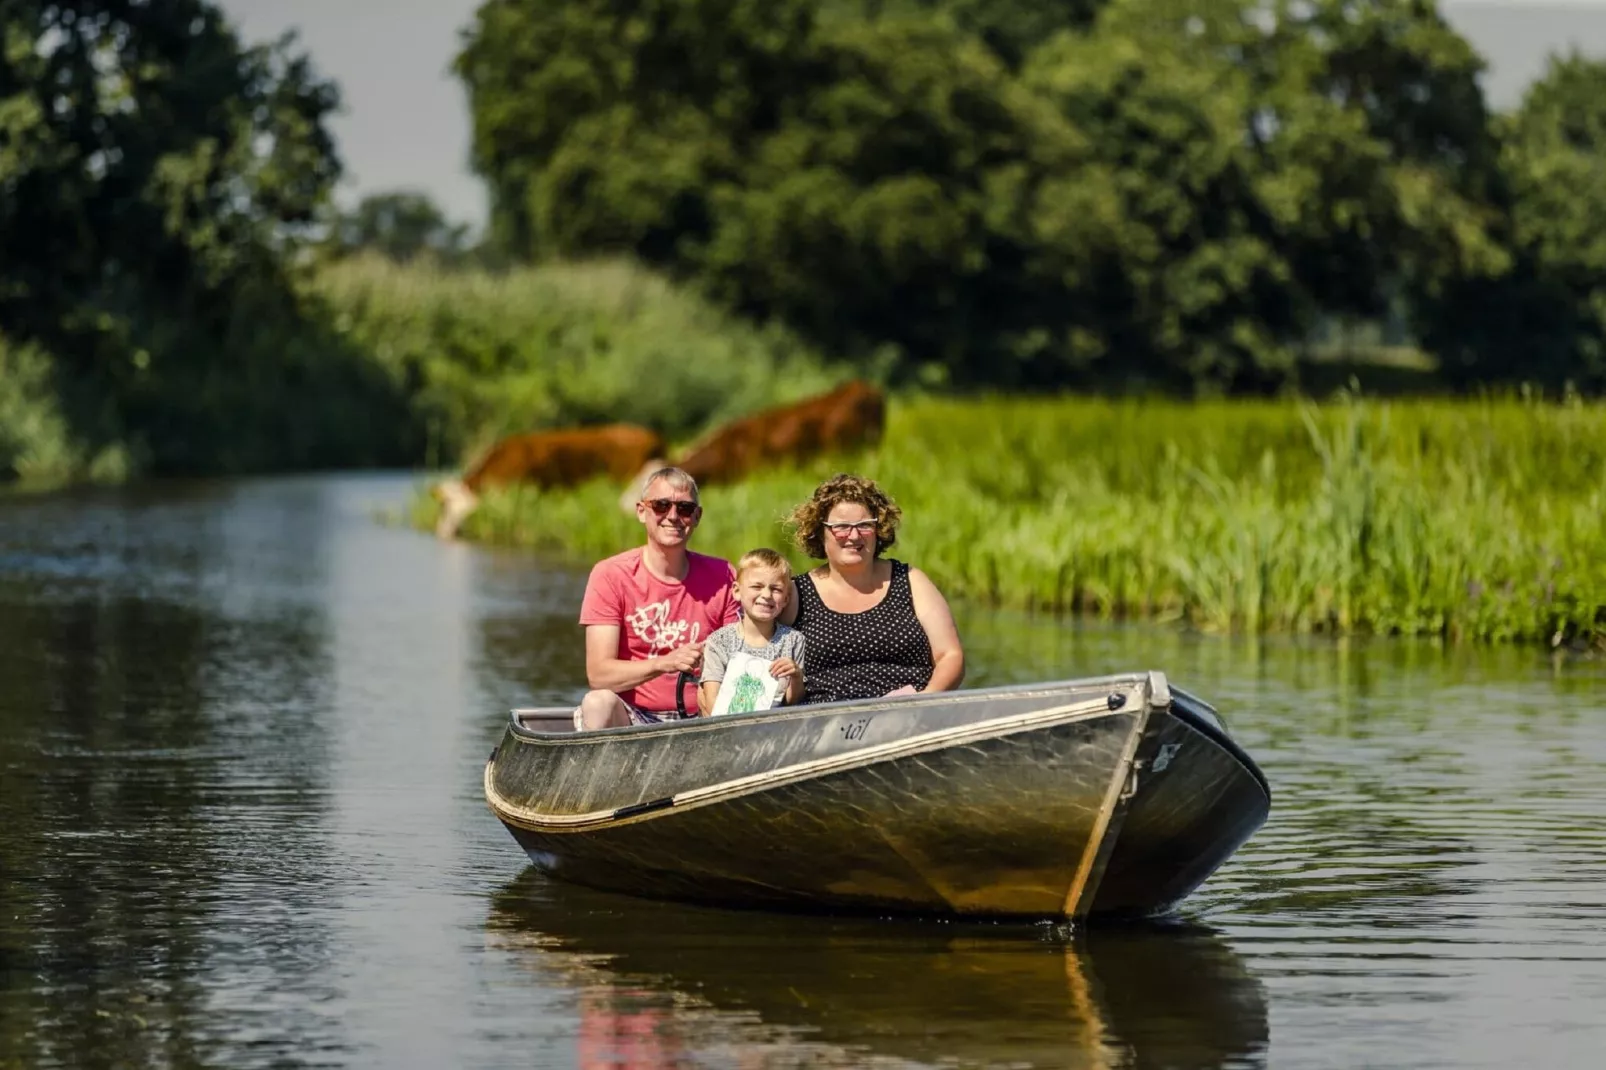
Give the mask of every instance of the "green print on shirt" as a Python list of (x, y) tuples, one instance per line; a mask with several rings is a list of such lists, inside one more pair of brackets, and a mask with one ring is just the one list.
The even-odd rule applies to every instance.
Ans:
[(743, 673), (734, 683), (734, 692), (727, 710), (728, 713), (752, 712), (756, 709), (757, 701), (765, 689), (763, 682), (751, 673)]

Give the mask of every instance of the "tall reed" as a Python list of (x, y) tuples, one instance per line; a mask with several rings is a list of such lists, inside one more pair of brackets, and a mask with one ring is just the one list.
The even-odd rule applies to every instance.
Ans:
[[(1453, 639), (1603, 642), (1606, 634), (1606, 405), (1495, 398), (1465, 401), (1205, 402), (992, 399), (914, 400), (893, 405), (887, 438), (878, 450), (766, 474), (736, 487), (708, 487), (698, 549), (731, 557), (759, 543), (783, 547), (802, 565), (779, 521), (820, 478), (842, 468), (873, 476), (900, 502), (907, 516), (896, 554), (924, 568), (951, 597), (1105, 616), (1143, 616), (1225, 630), (1431, 635)], [(465, 529), (470, 537), (542, 547), (581, 562), (639, 542), (640, 528), (616, 507), (617, 488), (599, 483), (566, 492), (515, 491), (492, 496)]]

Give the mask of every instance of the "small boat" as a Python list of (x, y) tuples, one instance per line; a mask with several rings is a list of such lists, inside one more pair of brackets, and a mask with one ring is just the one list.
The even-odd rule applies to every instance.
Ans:
[(1095, 916), (1147, 916), (1168, 912), (1190, 894), (1263, 824), (1271, 806), (1268, 782), (1210, 705), (1172, 686), (1159, 671), (811, 706), (576, 733), (569, 709), (516, 709), (483, 774), (486, 800), (538, 869), (563, 880), (613, 891), (709, 904), (810, 910), (1074, 920)]

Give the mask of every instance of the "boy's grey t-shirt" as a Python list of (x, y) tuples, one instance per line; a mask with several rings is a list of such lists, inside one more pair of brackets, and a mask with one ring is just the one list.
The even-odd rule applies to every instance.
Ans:
[(797, 664), (799, 672), (803, 672), (806, 646), (803, 634), (788, 626), (777, 624), (775, 632), (768, 644), (762, 647), (752, 647), (742, 639), (739, 622), (721, 627), (709, 635), (704, 645), (700, 683), (722, 681), (725, 668), (732, 655), (741, 650), (763, 660), (773, 661), (788, 656)]

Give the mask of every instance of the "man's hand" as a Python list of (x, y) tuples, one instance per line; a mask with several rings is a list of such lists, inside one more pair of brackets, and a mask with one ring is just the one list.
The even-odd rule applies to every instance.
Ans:
[(772, 662), (770, 672), (773, 678), (785, 680), (797, 674), (798, 668), (794, 660), (788, 657), (779, 657)]
[(694, 672), (700, 664), (704, 644), (698, 642), (686, 644), (657, 659), (663, 672)]

